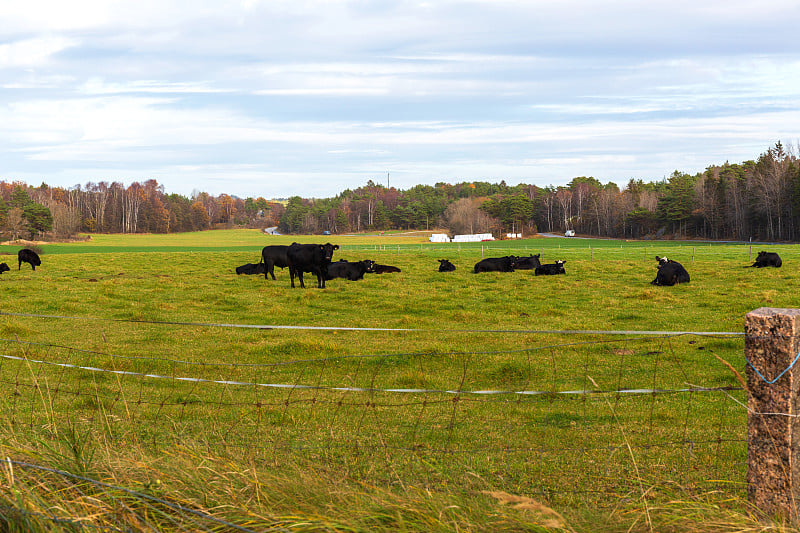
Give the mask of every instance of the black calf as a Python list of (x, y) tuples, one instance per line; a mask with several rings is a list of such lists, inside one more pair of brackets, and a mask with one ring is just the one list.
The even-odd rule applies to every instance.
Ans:
[(41, 265), (41, 261), (37, 253), (30, 249), (21, 249), (18, 253), (18, 270), (22, 269), (21, 268), (21, 263), (25, 262), (31, 265), (32, 269), (35, 270), (35, 267)]
[(442, 259), (438, 260), (440, 264), (438, 270), (438, 272), (450, 272), (455, 270), (456, 268), (449, 260), (445, 259)]

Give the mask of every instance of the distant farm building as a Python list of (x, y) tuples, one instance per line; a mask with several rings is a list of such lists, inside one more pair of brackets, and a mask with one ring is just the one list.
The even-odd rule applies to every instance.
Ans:
[(495, 240), (491, 233), (482, 233), (480, 234), (475, 234), (455, 235), (452, 240), (452, 242), (472, 242), (491, 241)]

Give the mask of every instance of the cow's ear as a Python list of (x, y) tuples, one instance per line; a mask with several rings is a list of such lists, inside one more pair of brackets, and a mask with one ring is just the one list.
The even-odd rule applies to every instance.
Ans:
[(339, 249), (339, 245), (334, 245), (333, 248), (335, 250)]

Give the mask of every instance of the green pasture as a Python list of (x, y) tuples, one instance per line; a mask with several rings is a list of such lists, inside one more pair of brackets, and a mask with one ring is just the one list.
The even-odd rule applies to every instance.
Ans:
[[(159, 479), (158, 494), (203, 509), (215, 517), (265, 530), (268, 523), (313, 524), (304, 530), (544, 530), (557, 513), (565, 530), (641, 530), (676, 518), (665, 510), (674, 499), (701, 500), (750, 516), (744, 502), (746, 415), (738, 378), (720, 359), (744, 374), (743, 337), (743, 316), (757, 307), (798, 307), (800, 247), (542, 238), (462, 244), (430, 244), (424, 236), (270, 237), (250, 229), (176, 235), (94, 236), (88, 242), (42, 245), (42, 267), (16, 269), (16, 248), (8, 246), (0, 312), (3, 454), (146, 492)], [(288, 271), (276, 269), (277, 280), (235, 275), (234, 267), (258, 260), (262, 246), (296, 241), (340, 244), (334, 258), (370, 259), (402, 268), (400, 274), (368, 275), (361, 281), (330, 280), (322, 291), (308, 274), (305, 289), (290, 289)], [(530, 272), (472, 274), (472, 265), (483, 257), (540, 253), (544, 262), (566, 259), (566, 276), (535, 276)], [(652, 287), (657, 254), (683, 262), (693, 282), (675, 287)], [(746, 269), (761, 248), (780, 252), (785, 264), (781, 269)], [(718, 332), (714, 335), (610, 335), (577, 331)], [(538, 501), (546, 511), (508, 506), (498, 494)], [(449, 258), (458, 268), (453, 273), (437, 273), (439, 258)], [(78, 514), (83, 508), (72, 499), (57, 504)], [(47, 501), (47, 494), (28, 487), (37, 500)]]

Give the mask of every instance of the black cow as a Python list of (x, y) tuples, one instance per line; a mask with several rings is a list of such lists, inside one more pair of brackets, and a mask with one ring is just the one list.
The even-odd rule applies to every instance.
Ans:
[(343, 278), (352, 281), (363, 279), (364, 274), (370, 271), (374, 264), (372, 260), (365, 260), (354, 262), (349, 262), (344, 259), (339, 261), (330, 263), (327, 267), (327, 273), (326, 280), (330, 280), (336, 278)]
[(440, 264), (438, 270), (438, 272), (450, 272), (455, 270), (456, 268), (449, 260), (445, 259), (442, 259), (438, 260)]
[(288, 266), (288, 262), (287, 253), (289, 246), (285, 245), (270, 245), (262, 248), (262, 260), (264, 264), (264, 275), (266, 280), (269, 274), (275, 281), (274, 271), (274, 267), (284, 268)]
[(401, 272), (401, 269), (395, 266), (388, 265), (384, 265), (375, 263), (371, 269), (367, 272), (372, 273), (380, 274), (387, 273), (396, 273)]
[(662, 286), (673, 286), (678, 283), (690, 283), (690, 277), (688, 273), (685, 269), (679, 262), (663, 257), (656, 256), (658, 263), (658, 269), (656, 277), (650, 284)]
[(237, 275), (244, 274), (249, 275), (260, 274), (265, 273), (265, 265), (263, 261), (256, 264), (248, 263), (235, 268)]
[(515, 261), (513, 266), (515, 270), (534, 270), (541, 265), (540, 260), (540, 253), (535, 255), (531, 255), (528, 257), (520, 257)]
[(6, 262), (2, 262), (4, 263), (0, 263), (0, 274), (2, 274), (4, 272), (10, 271), (10, 269)]
[(494, 258), (487, 258), (482, 260), (475, 264), (474, 269), (474, 273), (487, 272), (514, 272), (514, 264), (517, 258), (514, 256), (504, 256), (506, 257)]
[(327, 268), (331, 261), (334, 251), (340, 247), (329, 243), (323, 244), (303, 244), (293, 243), (288, 247), (287, 254), (288, 265), (290, 273), (291, 287), (294, 288), (294, 277), (298, 277), (301, 288), (305, 288), (303, 280), (303, 273), (308, 272), (316, 275), (318, 282), (318, 288), (325, 288), (325, 278), (327, 274)]
[(41, 261), (37, 253), (30, 249), (25, 248), (18, 251), (18, 270), (22, 269), (21, 268), (21, 263), (25, 262), (31, 265), (32, 268), (35, 272), (35, 267), (41, 265)]
[(534, 274), (537, 276), (542, 275), (552, 275), (565, 274), (565, 270), (563, 265), (565, 264), (566, 260), (558, 260), (554, 263), (541, 265), (535, 268)]
[(767, 252), (761, 251), (758, 255), (755, 262), (751, 267), (755, 267), (759, 268), (766, 267), (782, 267), (782, 261), (778, 254), (773, 252)]

